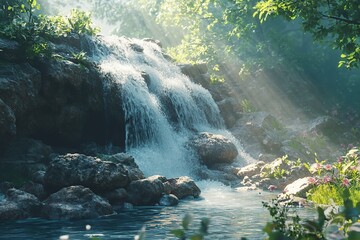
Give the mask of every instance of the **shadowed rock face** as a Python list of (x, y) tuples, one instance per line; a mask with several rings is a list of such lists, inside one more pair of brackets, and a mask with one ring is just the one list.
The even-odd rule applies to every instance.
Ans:
[(93, 218), (105, 215), (113, 214), (113, 210), (111, 206), (106, 200), (99, 196), (94, 194), (90, 189), (82, 186), (72, 186), (70, 187), (64, 188), (57, 192), (51, 195), (48, 199), (44, 201), (44, 205), (42, 215), (47, 218), (54, 219), (74, 219)]
[(72, 52), (80, 51), (81, 39), (74, 41), (69, 37), (58, 43), (53, 44), (55, 52), (64, 58), (60, 60), (38, 59), (29, 64), (24, 57), (19, 55), (19, 47), (16, 42), (0, 39), (0, 46), (3, 51), (0, 52), (0, 136), (1, 150), (5, 150), (5, 142), (11, 140), (16, 136), (29, 137), (41, 140), (47, 144), (65, 147), (76, 147), (85, 142), (93, 142), (103, 145), (110, 142), (122, 148), (125, 146), (125, 139), (124, 116), (122, 105), (121, 90), (118, 85), (106, 80), (101, 74), (94, 63), (82, 65), (70, 58)]
[(232, 163), (238, 154), (237, 148), (230, 140), (225, 137), (221, 135), (217, 135), (205, 132), (201, 133), (190, 140), (189, 145), (194, 148), (200, 159), (204, 164), (209, 166), (214, 164), (221, 163)]

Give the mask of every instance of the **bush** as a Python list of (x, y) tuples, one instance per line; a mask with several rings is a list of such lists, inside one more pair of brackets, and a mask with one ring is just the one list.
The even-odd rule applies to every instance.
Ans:
[(51, 49), (49, 43), (53, 39), (66, 36), (69, 34), (88, 35), (92, 36), (99, 32), (98, 28), (92, 26), (91, 14), (78, 10), (71, 11), (70, 17), (66, 18), (62, 16), (55, 16), (37, 15), (36, 13), (40, 8), (40, 6), (36, 0), (8, 0), (3, 3), (0, 14), (0, 37), (16, 40), (26, 52), (26, 57), (31, 59), (38, 56), (51, 57)]

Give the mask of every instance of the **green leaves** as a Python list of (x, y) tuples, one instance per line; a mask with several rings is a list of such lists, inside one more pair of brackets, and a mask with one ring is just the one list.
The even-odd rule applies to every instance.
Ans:
[(358, 1), (354, 0), (335, 1), (331, 2), (323, 0), (307, 0), (303, 1), (291, 0), (265, 0), (257, 3), (255, 7), (256, 10), (253, 17), (258, 16), (261, 22), (266, 21), (269, 15), (280, 15), (289, 20), (293, 20), (300, 17), (305, 31), (309, 32), (318, 40), (332, 39), (335, 48), (339, 49), (343, 52), (341, 55), (342, 60), (339, 61), (338, 67), (344, 66), (349, 69), (359, 67), (360, 57), (360, 42), (358, 41), (360, 34), (360, 23), (359, 19), (360, 11)]

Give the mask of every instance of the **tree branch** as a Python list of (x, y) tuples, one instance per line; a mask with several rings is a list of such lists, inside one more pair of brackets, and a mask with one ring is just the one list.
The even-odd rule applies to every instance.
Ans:
[(320, 14), (324, 17), (331, 19), (333, 19), (348, 23), (349, 24), (360, 25), (360, 22), (344, 18), (333, 16), (324, 14)]

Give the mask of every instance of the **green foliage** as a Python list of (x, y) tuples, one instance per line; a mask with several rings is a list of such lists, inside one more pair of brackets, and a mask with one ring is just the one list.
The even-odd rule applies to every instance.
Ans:
[(180, 240), (184, 240), (188, 239), (193, 240), (203, 240), (208, 231), (208, 227), (210, 222), (208, 218), (202, 218), (200, 224), (200, 228), (195, 233), (191, 232), (190, 225), (193, 219), (191, 215), (190, 214), (186, 214), (182, 221), (182, 227), (181, 229), (177, 229), (171, 230), (171, 233)]
[(276, 163), (275, 166), (268, 164), (263, 167), (261, 172), (260, 175), (262, 178), (266, 178), (279, 179), (286, 178), (290, 173), (292, 169), (301, 167), (303, 165), (300, 159), (293, 161), (294, 160), (289, 160), (287, 155), (283, 156), (283, 157), (276, 159)]
[(308, 0), (304, 1), (290, 0), (265, 0), (257, 3), (256, 6), (257, 11), (255, 12), (254, 16), (258, 15), (261, 21), (265, 21), (271, 15), (279, 15), (291, 20), (299, 18), (301, 19), (304, 30), (311, 33), (317, 40), (324, 40), (331, 39), (334, 47), (339, 49), (344, 53), (341, 55), (342, 59), (339, 63), (339, 66), (345, 66), (348, 68), (358, 67), (360, 60), (360, 44), (359, 40), (360, 32), (360, 22), (359, 18), (360, 12), (359, 4), (358, 0), (331, 1), (323, 0)]
[(356, 148), (352, 148), (345, 156), (339, 158), (338, 161), (332, 164), (325, 164), (325, 161), (318, 161), (310, 166), (310, 164), (305, 164), (314, 175), (309, 181), (313, 184), (313, 188), (308, 193), (308, 199), (320, 204), (331, 204), (333, 203), (339, 205), (343, 203), (343, 195), (348, 192), (349, 192), (348, 198), (355, 203), (360, 203), (360, 169), (358, 152), (360, 151)]
[(40, 6), (36, 0), (14, 0), (12, 1), (5, 1), (2, 5), (2, 10), (0, 13), (0, 36), (18, 41), (26, 53), (26, 56), (31, 59), (38, 56), (51, 57), (51, 49), (49, 43), (52, 39), (66, 36), (71, 33), (80, 35), (85, 34), (90, 35), (94, 35), (100, 30), (92, 26), (92, 22), (89, 14), (82, 11), (76, 10), (72, 11), (69, 18), (65, 18), (61, 16), (52, 16), (38, 15), (36, 11), (40, 10)]
[[(324, 240), (329, 238), (332, 239), (343, 239), (354, 240), (359, 238), (359, 232), (351, 228), (354, 224), (359, 222), (360, 212), (360, 204), (354, 205), (350, 197), (351, 194), (349, 190), (345, 190), (341, 197), (343, 207), (337, 209), (333, 208), (332, 211), (328, 211), (327, 216), (325, 216), (325, 211), (319, 207), (317, 209), (318, 216), (317, 220), (311, 220), (301, 219), (297, 214), (295, 209), (286, 204), (282, 203), (277, 199), (272, 200), (270, 203), (263, 202), (263, 206), (268, 210), (272, 218), (272, 222), (270, 222), (265, 226), (264, 230), (267, 234), (270, 240), (284, 239), (295, 240)], [(335, 226), (336, 231), (332, 230), (332, 226)]]
[(256, 110), (256, 109), (249, 100), (245, 99), (243, 100), (242, 100), (240, 104), (243, 112), (248, 113), (257, 111)]

